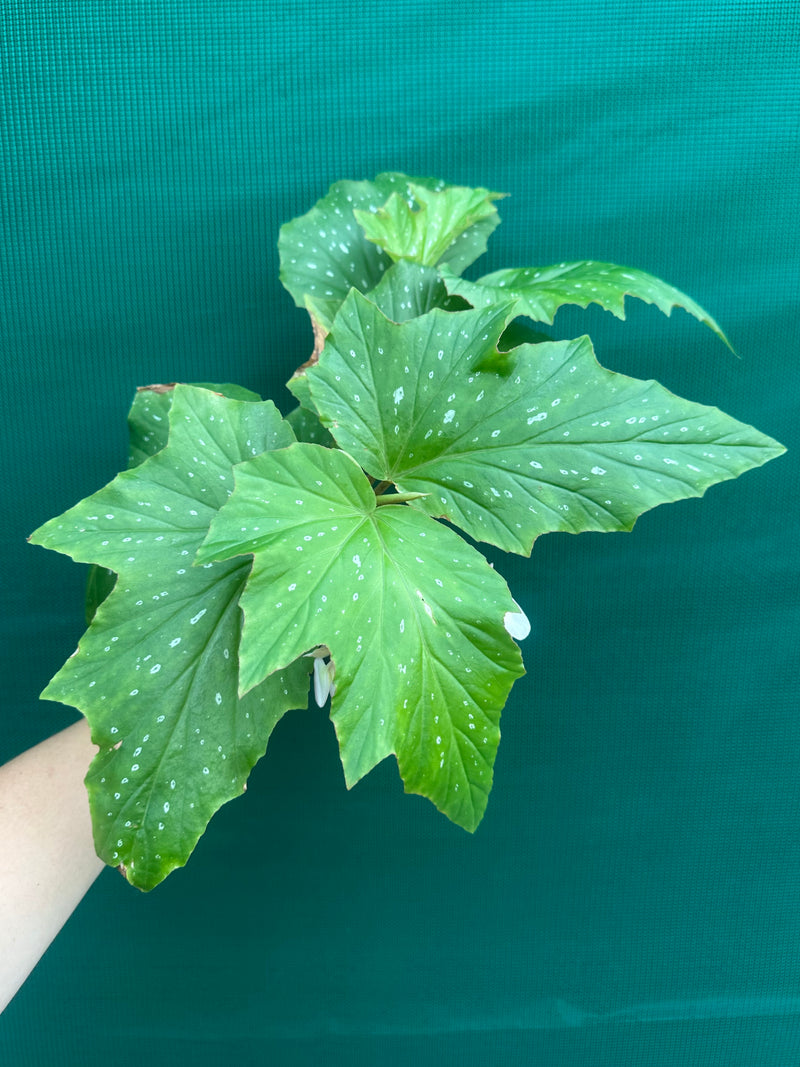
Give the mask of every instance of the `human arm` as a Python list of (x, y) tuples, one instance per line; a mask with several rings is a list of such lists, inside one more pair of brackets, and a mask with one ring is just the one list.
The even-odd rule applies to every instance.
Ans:
[(0, 768), (0, 1012), (8, 1004), (104, 866), (95, 854), (86, 791), (82, 780), (97, 749), (91, 742), (87, 721), (82, 719), (30, 749)]

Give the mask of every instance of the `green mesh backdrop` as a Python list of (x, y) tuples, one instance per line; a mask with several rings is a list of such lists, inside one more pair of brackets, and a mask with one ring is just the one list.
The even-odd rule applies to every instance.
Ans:
[(405, 797), (391, 761), (346, 792), (330, 723), (318, 709), (286, 717), (243, 797), (220, 811), (187, 868), (144, 896), (106, 870), (0, 1021), (0, 1062), (7, 1066), (119, 1064), (556, 1065), (560, 1067), (790, 1067), (800, 1062), (800, 755), (798, 624), (798, 278), (800, 274), (800, 5), (792, 0), (510, 0), (494, 3), (207, 0), (6, 0), (0, 13), (0, 285), (3, 597), (1, 759), (7, 759), (73, 720), (74, 712), (36, 697), (80, 637), (85, 569), (24, 542), (33, 528), (107, 482), (126, 461), (125, 414), (136, 385), (170, 380), (234, 380), (292, 406), (281, 384), (311, 349), (310, 327), (277, 282), (277, 227), (308, 209), (333, 181), (397, 169), (513, 193), (480, 271), (589, 257), (639, 265), (693, 295), (723, 324), (739, 359), (686, 315), (631, 305), (626, 325), (599, 310), (558, 314), (555, 337), (592, 332), (601, 361), (749, 421), (789, 446), (789, 455), (695, 499), (651, 512), (628, 535), (548, 535), (527, 559), (497, 560), (534, 626), (524, 651), (529, 672), (508, 703), (489, 814), (472, 838), (418, 797)]

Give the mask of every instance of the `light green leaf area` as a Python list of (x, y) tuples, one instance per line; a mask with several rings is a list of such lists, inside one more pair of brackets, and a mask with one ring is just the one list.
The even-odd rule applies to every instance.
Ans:
[(447, 262), (455, 273), (459, 273), (485, 251), (488, 238), (501, 221), (493, 202), (505, 195), (484, 189), (449, 186), (432, 189), (409, 182), (407, 194), (393, 193), (382, 207), (368, 211), (356, 208), (354, 215), (369, 240), (379, 246), (395, 261), (406, 259), (431, 267)]
[(516, 314), (527, 314), (536, 321), (552, 324), (557, 309), (565, 305), (575, 305), (585, 308), (591, 303), (596, 303), (619, 318), (625, 320), (625, 297), (629, 295), (656, 306), (668, 316), (673, 307), (680, 307), (709, 327), (730, 347), (728, 340), (715, 320), (690, 297), (658, 278), (641, 270), (603, 262), (577, 261), (547, 267), (503, 269), (486, 275), (474, 282), (468, 282), (443, 268), (442, 275), (449, 292), (463, 297), (476, 308), (511, 299), (517, 300)]
[(504, 628), (505, 614), (519, 612), (504, 582), (480, 554), (449, 529), (403, 504), (377, 504), (367, 477), (349, 455), (300, 442), (282, 450), (264, 454), (235, 468), (235, 492), (213, 522), (197, 561), (219, 560), (241, 553), (254, 553), (253, 571), (240, 601), (245, 617), (241, 646), (240, 684), (244, 690), (319, 645), (328, 646), (334, 664), (336, 689), (331, 710), (348, 787), (388, 755), (395, 752), (406, 790), (429, 797), (451, 820), (473, 831), (485, 810), (499, 735), (499, 716), (514, 680), (523, 673), (519, 649)]
[[(137, 389), (127, 418), (129, 438), (129, 467), (134, 467), (166, 446), (169, 427), (169, 415), (173, 393), (177, 383), (145, 385)], [(206, 389), (232, 399), (251, 402), (260, 402), (262, 398), (258, 394), (241, 386), (230, 383), (204, 383), (191, 383), (197, 388)]]
[(170, 393), (169, 436), (166, 446), (33, 534), (30, 541), (115, 571), (119, 576), (111, 595), (101, 604), (78, 649), (50, 683), (42, 696), (77, 707), (87, 718), (99, 752), (86, 776), (97, 852), (109, 865), (119, 865), (131, 883), (147, 891), (185, 862), (216, 809), (243, 791), (250, 770), (265, 750), (272, 727), (286, 710), (307, 705), (308, 662), (290, 665), (239, 700), (237, 653), (241, 622), (238, 600), (250, 569), (247, 559), (195, 568), (191, 563), (212, 519), (233, 488), (233, 464), (267, 449), (286, 446), (294, 437), (271, 402), (247, 403), (225, 398), (203, 389), (179, 385)]
[(301, 407), (312, 413), (315, 411), (312, 399), (311, 400), (310, 389), (306, 373), (307, 367), (297, 372), (287, 381), (286, 386), (298, 402)]
[(307, 371), (312, 395), (322, 420), (339, 444), (374, 477), (394, 482), (400, 491), (429, 494), (412, 506), (450, 521), (475, 539), (527, 555), (536, 537), (547, 531), (630, 530), (639, 515), (656, 505), (702, 494), (708, 486), (763, 463), (785, 451), (776, 441), (712, 408), (680, 399), (654, 381), (641, 381), (605, 370), (597, 363), (589, 338), (521, 346), (501, 355), (495, 347), (514, 305), (496, 306), (451, 313), (436, 310), (400, 325), (389, 321), (367, 300), (353, 292), (341, 309), (317, 365)]
[(392, 261), (388, 255), (367, 240), (354, 215), (354, 210), (376, 211), (395, 190), (406, 195), (409, 179), (403, 174), (387, 172), (379, 175), (372, 181), (341, 181), (332, 185), (326, 195), (305, 214), (283, 225), (279, 233), (280, 279), (299, 307), (308, 307), (325, 328), (329, 327), (336, 309), (352, 286), (366, 293), (375, 286)]

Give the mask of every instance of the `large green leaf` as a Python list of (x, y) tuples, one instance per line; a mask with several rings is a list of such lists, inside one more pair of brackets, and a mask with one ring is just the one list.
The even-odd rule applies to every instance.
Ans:
[(352, 785), (388, 754), (395, 753), (407, 791), (426, 795), (451, 819), (472, 831), (485, 811), (499, 735), (499, 715), (515, 678), (523, 673), (519, 651), (504, 625), (519, 614), (502, 578), (454, 532), (400, 503), (379, 506), (366, 476), (349, 455), (312, 444), (299, 443), (243, 463), (235, 469), (235, 491), (216, 517), (197, 558), (200, 563), (254, 552), (253, 571), (241, 599), (245, 619), (240, 651), (243, 692), (316, 646), (327, 646), (334, 664), (336, 689), (330, 714), (337, 732), (347, 784)]
[(407, 192), (392, 194), (383, 206), (375, 210), (355, 209), (354, 215), (368, 239), (380, 247), (395, 261), (406, 259), (430, 267), (447, 262), (455, 273), (459, 273), (485, 251), (488, 238), (499, 223), (499, 216), (493, 202), (505, 195), (482, 188), (469, 188), (457, 186), (442, 186), (432, 189), (409, 181)]
[[(134, 467), (164, 447), (167, 443), (169, 424), (169, 415), (175, 383), (146, 385), (137, 389), (127, 418), (129, 439), (128, 467)], [(108, 568), (93, 565), (90, 569), (87, 581), (85, 604), (86, 624), (90, 624), (98, 607), (110, 593), (116, 581), (116, 574)], [(256, 393), (234, 384), (192, 383), (199, 387), (208, 389), (234, 399), (259, 402), (261, 398)]]
[(528, 315), (536, 321), (551, 324), (559, 307), (566, 305), (576, 305), (584, 308), (595, 302), (621, 319), (625, 318), (625, 296), (631, 295), (645, 302), (654, 304), (668, 316), (677, 305), (708, 326), (730, 347), (728, 340), (715, 320), (690, 297), (656, 277), (641, 270), (603, 262), (577, 261), (545, 267), (504, 269), (486, 275), (474, 282), (470, 282), (443, 268), (442, 274), (449, 292), (463, 297), (477, 308), (512, 299), (517, 300), (516, 313)]
[(308, 371), (311, 394), (322, 419), (340, 445), (374, 477), (394, 482), (401, 491), (429, 494), (412, 506), (454, 523), (476, 539), (510, 551), (529, 553), (534, 539), (546, 531), (629, 530), (642, 512), (659, 504), (702, 494), (708, 486), (761, 464), (785, 450), (777, 442), (715, 409), (680, 399), (654, 381), (641, 381), (608, 371), (597, 364), (589, 338), (521, 346), (501, 355), (495, 348), (515, 305), (496, 306), (452, 313), (436, 310), (400, 325), (387, 320), (372, 303), (354, 291), (342, 307), (317, 365)]
[[(396, 321), (404, 321), (423, 314), (434, 307), (440, 307), (455, 300), (463, 303), (459, 297), (450, 297), (437, 271), (406, 260), (402, 260), (388, 268), (377, 285), (370, 293), (370, 300), (378, 306), (384, 314)], [(287, 418), (299, 440), (311, 443), (332, 444), (332, 438), (320, 423), (310, 392), (307, 371), (315, 360), (311, 360), (296, 371), (285, 385), (300, 405)]]
[(212, 519), (233, 488), (232, 465), (268, 449), (285, 446), (295, 438), (272, 404), (233, 401), (201, 388), (176, 386), (167, 399), (145, 398), (158, 415), (171, 400), (167, 446), (34, 533), (30, 541), (115, 571), (119, 576), (112, 593), (101, 605), (77, 649), (42, 695), (78, 708), (87, 717), (98, 752), (87, 777), (96, 847), (105, 862), (120, 866), (130, 882), (149, 890), (188, 857), (215, 810), (243, 791), (250, 769), (264, 752), (272, 727), (287, 709), (306, 706), (309, 662), (289, 665), (239, 700), (237, 655), (241, 622), (238, 599), (249, 572), (249, 560), (194, 568), (191, 563)]

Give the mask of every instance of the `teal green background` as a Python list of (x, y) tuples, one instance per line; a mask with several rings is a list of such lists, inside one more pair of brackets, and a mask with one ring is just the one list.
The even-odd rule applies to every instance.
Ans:
[(1, 762), (71, 722), (75, 713), (37, 697), (80, 637), (85, 569), (24, 542), (32, 529), (108, 481), (126, 461), (125, 414), (136, 385), (173, 380), (236, 380), (291, 407), (282, 383), (311, 350), (310, 327), (277, 282), (277, 227), (308, 209), (333, 181), (395, 169), (512, 193), (499, 207), (504, 221), (474, 272), (591, 257), (640, 266), (690, 293), (722, 323), (740, 358), (683, 313), (630, 305), (626, 324), (597, 309), (558, 313), (555, 337), (592, 332), (601, 362), (727, 411), (789, 445), (788, 455), (696, 499), (649, 512), (629, 535), (551, 535), (537, 542), (531, 560), (493, 556), (534, 625), (524, 650), (528, 671), (508, 702), (489, 813), (473, 837), (456, 828), (419, 797), (404, 797), (394, 764), (386, 762), (348, 794), (324, 711), (294, 712), (281, 723), (244, 796), (218, 813), (187, 867), (146, 897), (106, 870), (0, 1020), (0, 1061), (4, 1066), (170, 1064), (524, 1065), (595, 1067), (790, 1067), (800, 1062), (800, 753), (798, 625), (798, 278), (800, 274), (800, 6), (793, 0), (502, 0), (496, 3), (185, 0), (6, 0), (0, 15), (0, 398), (3, 574)]

